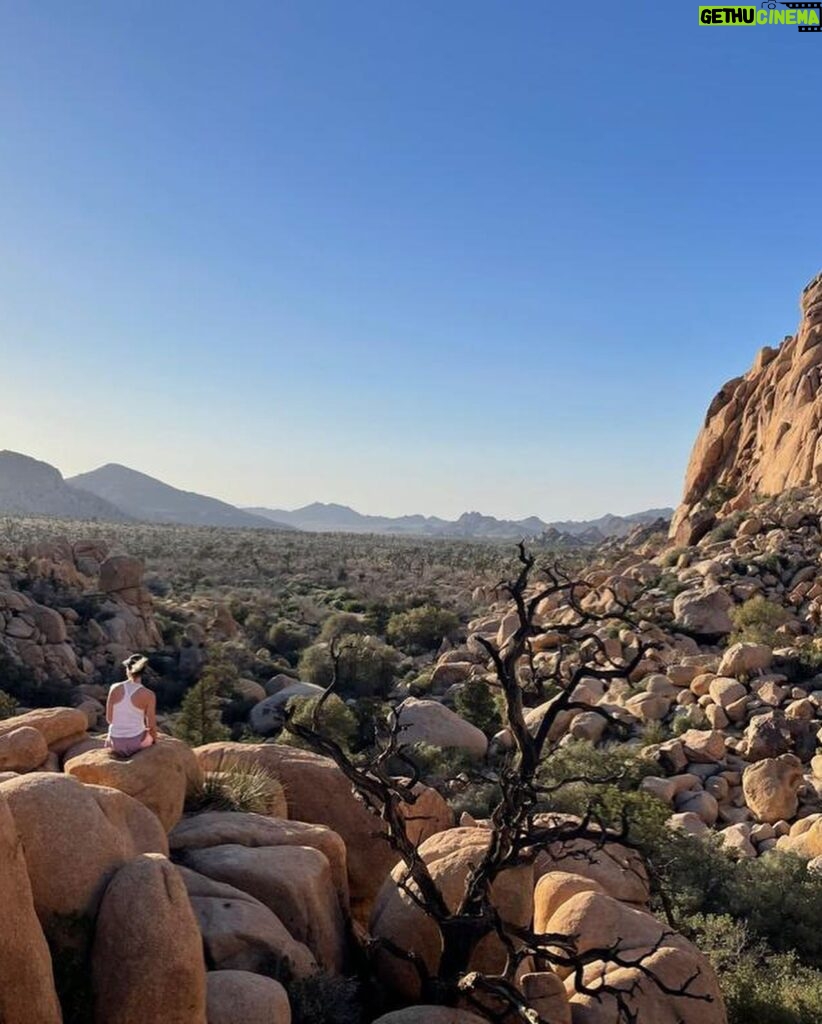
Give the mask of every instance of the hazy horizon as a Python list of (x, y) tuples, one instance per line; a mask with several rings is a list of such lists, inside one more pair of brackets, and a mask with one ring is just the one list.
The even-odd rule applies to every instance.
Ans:
[(759, 348), (795, 331), (800, 289), (822, 268), (817, 190), (822, 143), (800, 98), (822, 87), (819, 37), (776, 29), (736, 33), (699, 27), (695, 9), (682, 3), (653, 8), (590, 3), (583, 18), (567, 7), (489, 2), (394, 7), (338, 4), (181, 2), (168, 6), (45, 3), (0, 9), (0, 345), (6, 389), (0, 409), (0, 445), (48, 461), (69, 477), (112, 461), (236, 505), (296, 508), (319, 499), (379, 515), (426, 514), (451, 519), (470, 509), (501, 518), (584, 519), (678, 504), (689, 451), (712, 396), (726, 380), (749, 369)]

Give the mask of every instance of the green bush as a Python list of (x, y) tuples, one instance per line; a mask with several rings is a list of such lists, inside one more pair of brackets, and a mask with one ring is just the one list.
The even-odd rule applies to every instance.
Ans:
[(305, 628), (287, 620), (280, 620), (270, 627), (267, 634), (267, 644), (272, 651), (287, 658), (291, 658), (307, 646), (310, 640), (308, 632)]
[(731, 616), (735, 629), (729, 638), (729, 644), (745, 641), (763, 644), (773, 647), (780, 646), (780, 638), (776, 630), (789, 619), (789, 612), (780, 605), (768, 600), (763, 595), (756, 595), (732, 610)]
[(456, 695), (454, 704), (456, 712), (463, 718), (483, 731), (487, 736), (491, 737), (502, 728), (502, 720), (499, 703), (495, 698), (487, 682), (481, 679), (469, 679), (462, 686)]
[(675, 547), (665, 552), (661, 559), (661, 563), (664, 568), (673, 568), (677, 563), (682, 554), (687, 552), (689, 548), (680, 546), (681, 547)]
[(8, 719), (14, 715), (20, 703), (12, 696), (4, 691), (0, 690), (0, 720)]
[[(356, 697), (367, 696), (385, 696), (392, 686), (399, 659), (399, 653), (393, 648), (373, 636), (349, 635), (340, 638), (338, 645), (338, 689), (340, 693)], [(333, 665), (330, 648), (324, 644), (317, 644), (304, 651), (299, 664), (300, 679), (322, 686), (328, 686), (333, 676)]]
[[(319, 715), (318, 731), (324, 736), (334, 741), (346, 751), (350, 750), (358, 737), (359, 723), (356, 715), (337, 695), (331, 694), (325, 700)], [(291, 715), (290, 721), (305, 727), (312, 727), (314, 711), (320, 698), (293, 697), (288, 703), (288, 710)], [(307, 746), (298, 736), (289, 729), (287, 725), (276, 741), (299, 747)]]
[[(435, 784), (455, 777), (464, 773), (469, 773), (477, 767), (477, 758), (461, 748), (444, 748), (424, 743), (418, 743), (404, 748), (403, 752), (417, 767), (422, 778), (430, 783)], [(399, 759), (392, 767), (395, 774), (400, 775), (407, 774), (408, 768)]]
[(817, 1024), (822, 1018), (822, 973), (801, 964), (796, 956), (790, 953), (774, 954), (763, 942), (755, 940), (746, 924), (724, 915), (694, 918), (691, 922), (696, 943), (711, 961), (719, 976), (726, 1002), (729, 1024)]
[(445, 637), (449, 638), (455, 635), (459, 629), (459, 619), (454, 613), (430, 604), (426, 604), (406, 611), (393, 614), (388, 621), (386, 635), (391, 643), (411, 652), (423, 652), (437, 650)]
[(324, 622), (320, 634), (320, 642), (328, 642), (346, 635), (367, 633), (367, 627), (361, 616), (348, 611), (341, 611), (330, 615)]
[(186, 802), (187, 810), (197, 812), (213, 810), (247, 812), (263, 814), (270, 814), (278, 805), (282, 788), (277, 780), (264, 766), (233, 763), (206, 773), (202, 782)]
[(173, 724), (173, 734), (193, 747), (229, 738), (230, 732), (222, 722), (218, 685), (213, 676), (205, 676), (187, 692)]

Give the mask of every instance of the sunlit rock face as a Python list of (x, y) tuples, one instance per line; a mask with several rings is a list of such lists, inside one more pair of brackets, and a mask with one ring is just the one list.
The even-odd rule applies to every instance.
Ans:
[(805, 288), (801, 298), (802, 319), (797, 335), (786, 338), (778, 348), (763, 347), (748, 373), (726, 383), (711, 402), (688, 465), (682, 502), (672, 520), (671, 535), (688, 544), (696, 519), (715, 484), (720, 486), (725, 494), (732, 494), (735, 507), (743, 507), (756, 494), (774, 495), (793, 487), (822, 486), (822, 391), (822, 273)]

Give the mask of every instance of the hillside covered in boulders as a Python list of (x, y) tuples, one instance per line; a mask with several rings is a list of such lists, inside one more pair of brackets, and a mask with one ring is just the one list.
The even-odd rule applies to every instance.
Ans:
[[(822, 493), (804, 472), (790, 488), (768, 484), (786, 432), (761, 427), (790, 368), (766, 385), (757, 375), (814, 350), (816, 281), (806, 292), (801, 332), (738, 387), (718, 432), (713, 408), (697, 444), (676, 521), (656, 520), (592, 547), (502, 547), (464, 542), (7, 518), (0, 552), (0, 888), (16, 926), (0, 930), (0, 1021), (15, 1024), (475, 1024), (751, 1024), (811, 1024), (822, 1018), (822, 753)], [(160, 740), (127, 759), (105, 748), (105, 698), (134, 650), (149, 656), (145, 682), (158, 696)], [(747, 424), (759, 423), (758, 464), (747, 462)]]

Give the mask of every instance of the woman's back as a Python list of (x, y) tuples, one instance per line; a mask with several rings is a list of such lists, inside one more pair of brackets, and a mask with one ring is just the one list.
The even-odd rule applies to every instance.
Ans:
[(145, 708), (139, 706), (133, 702), (132, 698), (140, 691), (144, 689), (141, 683), (128, 680), (114, 686), (123, 688), (121, 696), (114, 689), (111, 711), (110, 736), (123, 738), (137, 736), (146, 730)]

